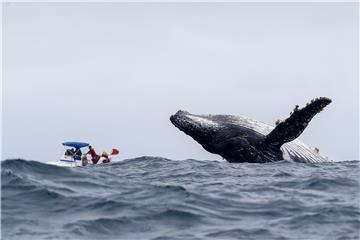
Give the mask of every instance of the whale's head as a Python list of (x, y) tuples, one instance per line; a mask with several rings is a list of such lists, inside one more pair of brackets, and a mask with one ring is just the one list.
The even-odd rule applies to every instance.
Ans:
[(204, 141), (208, 142), (218, 131), (220, 127), (219, 123), (214, 121), (208, 116), (198, 115), (192, 114), (186, 111), (180, 110), (178, 112), (170, 117), (170, 121), (179, 129), (188, 135), (192, 136), (196, 141), (200, 142)]
[(260, 137), (263, 136), (254, 130), (241, 124), (242, 119), (227, 115), (198, 115), (190, 113), (189, 112), (180, 110), (175, 114), (170, 117), (170, 121), (180, 130), (190, 136), (207, 150), (212, 153), (218, 154), (227, 159), (231, 159), (232, 157), (227, 155), (232, 152), (227, 150), (233, 146), (240, 144), (244, 147), (248, 147), (256, 135)]

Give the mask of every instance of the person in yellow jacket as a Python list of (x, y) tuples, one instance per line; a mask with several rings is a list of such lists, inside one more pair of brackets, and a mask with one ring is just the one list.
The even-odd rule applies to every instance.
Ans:
[(105, 151), (103, 151), (102, 155), (100, 156), (104, 158), (103, 161), (103, 163), (110, 163), (110, 161), (109, 154)]

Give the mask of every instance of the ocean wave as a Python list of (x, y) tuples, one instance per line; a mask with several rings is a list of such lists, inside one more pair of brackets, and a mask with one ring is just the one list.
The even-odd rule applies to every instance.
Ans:
[(147, 156), (112, 163), (105, 166), (95, 166), (72, 168), (66, 168), (34, 161), (18, 159), (1, 161), (2, 193), (2, 239), (207, 239), (358, 239), (360, 226), (359, 192), (360, 188), (359, 161), (348, 161), (324, 164), (304, 164), (285, 161), (262, 164), (231, 164), (226, 162), (189, 160), (176, 161), (159, 157), (148, 157)]

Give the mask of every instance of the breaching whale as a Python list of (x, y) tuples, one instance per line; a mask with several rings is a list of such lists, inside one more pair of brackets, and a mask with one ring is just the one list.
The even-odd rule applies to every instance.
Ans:
[(275, 127), (255, 120), (229, 115), (197, 115), (184, 111), (180, 110), (175, 114), (170, 117), (170, 121), (179, 129), (191, 137), (201, 145), (206, 150), (211, 153), (217, 154), (230, 162), (244, 162), (261, 163), (280, 160), (293, 160), (299, 162), (313, 163), (326, 162), (330, 161), (318, 153), (318, 151), (312, 150), (299, 140), (296, 139), (304, 130), (313, 117), (322, 110), (326, 106), (331, 103), (331, 99), (325, 97), (321, 97), (313, 100), (300, 110), (297, 105), (294, 110), (286, 120), (277, 122)]

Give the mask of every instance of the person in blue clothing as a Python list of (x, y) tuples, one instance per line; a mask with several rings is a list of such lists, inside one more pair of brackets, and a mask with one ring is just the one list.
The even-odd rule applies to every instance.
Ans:
[(73, 156), (74, 158), (74, 160), (81, 160), (82, 153), (80, 148), (75, 148), (75, 151)]

